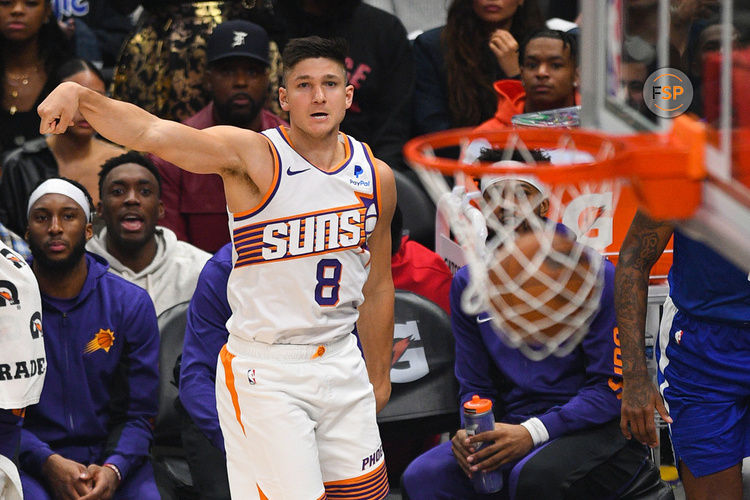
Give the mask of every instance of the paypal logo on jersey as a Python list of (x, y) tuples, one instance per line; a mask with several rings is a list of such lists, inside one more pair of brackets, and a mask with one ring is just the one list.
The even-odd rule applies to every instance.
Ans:
[(372, 181), (363, 179), (359, 179), (364, 173), (363, 167), (359, 165), (354, 165), (354, 177), (357, 179), (349, 179), (349, 181), (352, 186), (363, 187), (369, 187)]

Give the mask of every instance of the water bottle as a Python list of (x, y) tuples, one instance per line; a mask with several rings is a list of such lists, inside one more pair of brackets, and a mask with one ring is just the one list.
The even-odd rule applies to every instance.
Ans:
[[(464, 427), (466, 431), (467, 437), (487, 431), (494, 430), (494, 416), (492, 410), (492, 400), (480, 398), (478, 395), (474, 395), (471, 400), (464, 403)], [(476, 492), (485, 494), (494, 493), (502, 489), (503, 485), (502, 470), (496, 469), (492, 471), (477, 471), (472, 473), (471, 481)], [(473, 448), (477, 451), (490, 444), (489, 442), (475, 443)]]

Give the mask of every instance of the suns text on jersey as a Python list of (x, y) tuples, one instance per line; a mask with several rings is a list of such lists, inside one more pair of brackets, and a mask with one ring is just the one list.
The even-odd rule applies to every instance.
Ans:
[(364, 209), (353, 209), (342, 212), (325, 213), (287, 221), (271, 223), (265, 226), (263, 233), (263, 241), (262, 256), (264, 260), (272, 260), (290, 256), (299, 256), (358, 246), (363, 242), (364, 234)]

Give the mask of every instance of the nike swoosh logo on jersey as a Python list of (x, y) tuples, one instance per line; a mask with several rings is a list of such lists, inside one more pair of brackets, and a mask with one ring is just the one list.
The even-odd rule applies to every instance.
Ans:
[(490, 316), (486, 316), (484, 317), (477, 317), (476, 321), (479, 324), (491, 321), (491, 317)]
[(311, 169), (310, 168), (302, 169), (303, 170), (292, 171), (290, 167), (288, 167), (287, 170), (287, 175), (291, 176), (294, 175), (302, 173), (307, 171)]

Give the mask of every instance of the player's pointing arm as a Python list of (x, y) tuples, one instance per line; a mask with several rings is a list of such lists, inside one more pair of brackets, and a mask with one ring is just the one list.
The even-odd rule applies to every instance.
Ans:
[(132, 104), (112, 99), (72, 82), (64, 82), (54, 89), (38, 107), (38, 112), (41, 118), (40, 129), (41, 134), (62, 134), (71, 124), (78, 110), (97, 132), (113, 142), (134, 150), (150, 152), (187, 170), (198, 173), (222, 173), (240, 170), (256, 159), (266, 158), (269, 154), (267, 145), (260, 135), (248, 130), (231, 127), (213, 127), (201, 131), (173, 121), (161, 119)]

